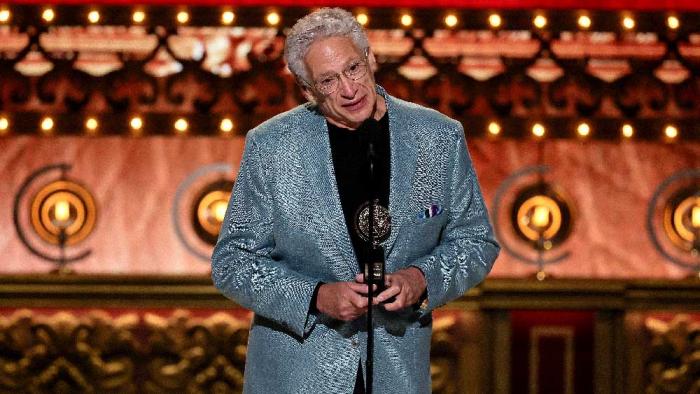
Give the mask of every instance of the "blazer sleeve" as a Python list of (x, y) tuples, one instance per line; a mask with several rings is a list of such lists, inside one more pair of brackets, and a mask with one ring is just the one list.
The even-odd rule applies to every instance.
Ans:
[(212, 279), (214, 284), (224, 295), (261, 316), (278, 323), (283, 327), (302, 337), (310, 331), (315, 321), (315, 314), (310, 313), (311, 301), (316, 287), (319, 281), (294, 271), (282, 260), (271, 257), (275, 244), (273, 233), (274, 226), (273, 205), (270, 190), (270, 166), (266, 164), (254, 139), (254, 133), (250, 132), (247, 137), (241, 164), (218, 240), (212, 255)]
[(427, 306), (425, 302), (421, 308), (425, 313), (463, 295), (466, 291), (480, 283), (491, 269), (500, 249), (500, 247), (494, 237), (476, 175), (467, 148), (463, 130), (460, 125), (452, 142), (451, 153), (451, 161), (446, 172), (449, 182), (447, 215), (448, 220), (439, 243), (429, 255), (409, 263), (424, 272), (427, 285)]

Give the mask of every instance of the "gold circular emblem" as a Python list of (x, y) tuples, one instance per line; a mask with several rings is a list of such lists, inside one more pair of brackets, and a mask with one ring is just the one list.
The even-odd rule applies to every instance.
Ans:
[(93, 230), (96, 220), (96, 207), (93, 197), (87, 189), (78, 183), (66, 180), (60, 180), (49, 183), (37, 192), (30, 205), (30, 218), (32, 226), (41, 239), (52, 244), (74, 245), (86, 238)]
[(215, 190), (206, 194), (199, 202), (197, 208), (197, 215), (198, 221), (202, 228), (208, 233), (213, 236), (218, 236), (227, 208), (231, 193), (229, 190)]
[(671, 198), (664, 210), (663, 219), (663, 224), (665, 232), (674, 245), (684, 251), (691, 251), (697, 242), (696, 238), (700, 232), (700, 221), (698, 212), (700, 212), (700, 199), (697, 195), (691, 194), (691, 190), (685, 190)]

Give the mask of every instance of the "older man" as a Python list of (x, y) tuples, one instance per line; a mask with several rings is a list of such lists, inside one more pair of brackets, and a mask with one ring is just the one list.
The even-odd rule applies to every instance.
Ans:
[[(251, 393), (343, 393), (362, 392), (366, 343), (366, 313), (371, 306), (374, 314), (374, 391), (378, 393), (430, 393), (429, 360), (432, 310), (458, 297), (485, 278), (498, 253), (479, 186), (466, 147), (462, 125), (440, 113), (392, 97), (374, 82), (376, 61), (363, 30), (348, 11), (324, 8), (299, 20), (286, 39), (285, 58), (308, 103), (274, 117), (248, 133), (244, 155), (222, 231), (212, 258), (212, 279), (223, 294), (255, 312), (250, 332), (244, 390)], [(363, 281), (363, 266), (379, 259), (386, 267), (386, 287), (376, 298), (373, 306), (368, 305), (368, 287)]]

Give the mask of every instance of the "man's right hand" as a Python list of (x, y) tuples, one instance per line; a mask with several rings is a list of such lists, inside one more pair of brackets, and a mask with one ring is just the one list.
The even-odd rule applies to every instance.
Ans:
[(319, 287), (316, 302), (317, 310), (333, 318), (344, 321), (351, 321), (361, 316), (367, 312), (368, 304), (368, 300), (366, 296), (368, 289), (367, 285), (355, 282), (336, 282), (323, 284)]

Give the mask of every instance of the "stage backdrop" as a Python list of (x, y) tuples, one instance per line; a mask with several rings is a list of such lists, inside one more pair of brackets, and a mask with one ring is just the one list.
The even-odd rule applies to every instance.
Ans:
[[(190, 254), (176, 234), (171, 217), (177, 187), (201, 166), (224, 162), (231, 166), (230, 179), (236, 175), (243, 148), (243, 138), (111, 137), (94, 138), (80, 137), (43, 138), (39, 137), (13, 137), (0, 139), (0, 251), (3, 258), (0, 273), (46, 272), (54, 267), (30, 253), (20, 241), (14, 229), (12, 215), (14, 197), (24, 180), (33, 172), (47, 164), (65, 162), (72, 165), (69, 175), (92, 191), (98, 205), (98, 217), (95, 232), (76, 249), (92, 249), (92, 255), (72, 266), (77, 273), (202, 274), (209, 272), (209, 263)], [(664, 261), (651, 244), (645, 226), (647, 206), (660, 182), (678, 171), (700, 167), (700, 144), (670, 144), (629, 141), (625, 142), (579, 141), (571, 139), (544, 141), (541, 163), (551, 167), (546, 179), (557, 185), (568, 196), (574, 207), (574, 226), (571, 238), (560, 248), (572, 254), (565, 261), (547, 268), (548, 272), (560, 277), (601, 278), (681, 278), (689, 273)], [(469, 147), (488, 205), (492, 209), (496, 191), (506, 178), (522, 168), (538, 164), (538, 143), (534, 141), (468, 139)], [(503, 251), (492, 272), (493, 277), (522, 277), (534, 273), (534, 267), (520, 263)], [(509, 234), (509, 223), (500, 221), (504, 233)]]

